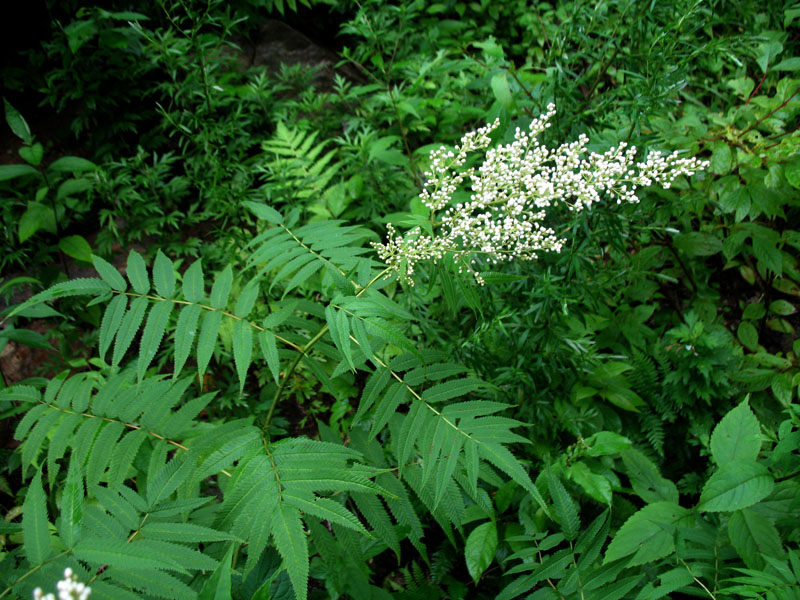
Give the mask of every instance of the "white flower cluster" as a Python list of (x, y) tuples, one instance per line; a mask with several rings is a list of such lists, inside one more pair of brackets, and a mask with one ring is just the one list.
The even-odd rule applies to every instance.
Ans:
[[(461, 271), (468, 270), (481, 285), (483, 281), (473, 266), (481, 254), (491, 263), (515, 260), (535, 260), (540, 252), (559, 251), (564, 243), (551, 228), (543, 225), (548, 208), (564, 203), (572, 212), (589, 208), (605, 196), (614, 198), (617, 204), (638, 202), (637, 189), (657, 184), (667, 189), (678, 176), (689, 176), (708, 166), (708, 162), (690, 158), (680, 158), (677, 152), (664, 157), (660, 152), (650, 153), (644, 162), (635, 163), (636, 148), (623, 143), (602, 154), (592, 153), (586, 156), (589, 138), (582, 134), (575, 142), (564, 144), (553, 150), (541, 145), (537, 138), (548, 127), (556, 110), (551, 103), (546, 113), (533, 120), (527, 132), (517, 128), (514, 142), (487, 150), (483, 164), (477, 169), (460, 170), (470, 152), (487, 148), (491, 142), (489, 134), (499, 126), (499, 120), (464, 136), (453, 152), (443, 147), (430, 153), (430, 169), (425, 173), (426, 183), (419, 199), (431, 210), (431, 224), (439, 228), (434, 235), (426, 234), (418, 227), (399, 237), (391, 224), (388, 228), (389, 237), (385, 244), (373, 243), (381, 259), (391, 268), (400, 272), (408, 283), (413, 285), (414, 264), (423, 260), (439, 261), (447, 254), (452, 255)], [(472, 181), (470, 201), (452, 205), (451, 198), (467, 177)], [(435, 222), (435, 213), (445, 209), (439, 222)]]
[[(58, 582), (56, 586), (58, 591), (58, 600), (88, 600), (91, 594), (91, 588), (82, 583), (78, 582), (77, 577), (69, 567), (64, 570), (64, 579)], [(56, 596), (52, 593), (44, 594), (41, 588), (36, 588), (33, 592), (33, 596), (34, 600), (56, 600)]]

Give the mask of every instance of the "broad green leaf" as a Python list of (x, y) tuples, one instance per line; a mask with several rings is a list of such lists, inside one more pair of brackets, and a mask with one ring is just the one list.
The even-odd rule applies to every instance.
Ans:
[(134, 250), (131, 250), (128, 257), (127, 264), (127, 275), (135, 292), (142, 295), (146, 295), (150, 290), (150, 284), (145, 263), (140, 254)]
[(173, 262), (159, 249), (154, 262), (153, 271), (153, 282), (157, 293), (164, 298), (172, 298), (174, 294), (176, 281)]
[(737, 461), (724, 464), (710, 477), (703, 488), (697, 508), (702, 511), (716, 512), (723, 511), (732, 511), (748, 507), (760, 501), (770, 494), (774, 486), (774, 481), (767, 468), (758, 463)]
[(588, 495), (603, 504), (610, 505), (612, 500), (612, 487), (610, 482), (606, 477), (601, 474), (593, 472), (583, 461), (573, 461), (567, 468), (568, 477), (581, 487)]
[(218, 309), (225, 309), (227, 305), (233, 279), (233, 275), (232, 266), (229, 264), (217, 278), (212, 287), (210, 302), (211, 306)]
[(205, 292), (204, 283), (204, 278), (202, 268), (202, 262), (199, 258), (185, 272), (183, 278), (183, 294), (187, 301), (195, 303), (201, 300)]
[(131, 344), (144, 318), (148, 303), (147, 297), (137, 297), (132, 301), (128, 310), (123, 319), (116, 336), (112, 360), (112, 366), (118, 366)]
[(19, 156), (26, 162), (32, 166), (36, 167), (40, 166), (44, 153), (44, 149), (41, 143), (38, 142), (31, 145), (22, 146), (18, 151)]
[(0, 165), (0, 181), (8, 180), (27, 175), (39, 175), (39, 172), (33, 166), (18, 164), (13, 164), (11, 165)]
[(675, 536), (676, 526), (690, 515), (689, 511), (672, 502), (656, 502), (642, 508), (627, 520), (618, 531), (607, 548), (603, 563), (606, 564), (622, 557), (633, 556), (627, 566), (638, 566), (668, 556), (675, 550)]
[(74, 235), (63, 238), (59, 240), (59, 249), (67, 255), (77, 260), (88, 262), (92, 262), (92, 251), (88, 242), (81, 235)]
[(197, 326), (198, 320), (203, 309), (198, 304), (190, 304), (183, 307), (180, 312), (177, 323), (175, 333), (174, 364), (173, 375), (176, 379), (183, 368), (190, 353), (197, 335)]
[(584, 440), (585, 449), (583, 451), (584, 455), (595, 457), (604, 456), (619, 453), (632, 447), (632, 442), (627, 438), (621, 435), (607, 431), (601, 431)]
[(489, 521), (477, 526), (469, 535), (466, 541), (465, 550), (465, 559), (468, 571), (476, 585), (477, 585), (481, 576), (494, 559), (498, 541), (496, 524), (492, 521)]
[(41, 470), (38, 470), (29, 485), (23, 505), (22, 531), (24, 540), (23, 546), (26, 557), (32, 565), (40, 565), (51, 555), (51, 543), (45, 495), (42, 486), (42, 477)]
[(197, 597), (198, 600), (228, 600), (233, 597), (231, 592), (232, 558), (236, 544), (230, 544), (225, 555), (216, 569), (206, 581)]
[(119, 272), (114, 266), (98, 256), (94, 255), (92, 257), (92, 263), (102, 279), (108, 283), (113, 290), (124, 292), (127, 288), (127, 284), (125, 280)]
[(710, 168), (712, 172), (718, 175), (723, 175), (729, 172), (732, 166), (732, 156), (731, 149), (727, 142), (721, 140), (714, 143), (710, 160)]
[(741, 462), (752, 463), (756, 461), (761, 447), (760, 430), (760, 424), (745, 400), (726, 414), (714, 429), (710, 441), (710, 449), (713, 458), (719, 467), (734, 462)]
[(149, 366), (154, 358), (163, 338), (169, 319), (174, 304), (169, 301), (159, 301), (154, 304), (151, 309), (141, 338), (139, 358), (137, 364), (137, 375), (140, 382), (142, 380)]
[(647, 503), (652, 503), (663, 501), (678, 504), (679, 494), (677, 488), (673, 482), (661, 476), (656, 465), (640, 452), (634, 449), (630, 449), (620, 453), (634, 491)]
[(30, 129), (26, 121), (19, 111), (14, 107), (4, 97), (4, 111), (6, 121), (13, 133), (27, 145), (31, 145), (33, 138)]
[(274, 378), (276, 383), (280, 383), (280, 366), (279, 357), (274, 334), (269, 330), (262, 330), (258, 336), (259, 344), (263, 355)]
[(308, 592), (309, 561), (307, 541), (299, 510), (279, 502), (272, 518), (272, 533), (276, 548), (283, 559), (287, 571), (297, 600), (306, 600)]
[(494, 75), (491, 80), (491, 87), (495, 97), (503, 108), (507, 110), (511, 110), (512, 100), (512, 96), (507, 77), (505, 71)]
[(198, 338), (197, 351), (197, 362), (198, 370), (201, 376), (205, 373), (215, 347), (222, 319), (222, 312), (218, 310), (206, 311), (203, 317)]
[(233, 335), (233, 348), (234, 360), (239, 380), (239, 393), (242, 393), (248, 370), (252, 359), (252, 340), (253, 332), (249, 322), (242, 320), (238, 320), (234, 322)]
[(71, 196), (91, 189), (94, 187), (94, 183), (91, 179), (85, 178), (72, 178), (66, 180), (60, 184), (57, 193), (57, 200), (61, 201)]
[(783, 550), (780, 536), (774, 524), (764, 516), (759, 513), (749, 509), (741, 509), (732, 514), (728, 523), (728, 533), (732, 544), (749, 568), (754, 569), (764, 569), (765, 563), (762, 554), (778, 558), (782, 558)]
[(48, 167), (48, 171), (63, 172), (76, 172), (94, 169), (98, 167), (90, 161), (80, 157), (72, 156), (64, 156), (52, 162)]
[(35, 234), (38, 230), (44, 230), (52, 233), (56, 233), (56, 219), (52, 208), (41, 203), (29, 200), (27, 209), (20, 219), (18, 225), (18, 234), (20, 243), (23, 243)]
[(759, 338), (757, 329), (750, 321), (742, 320), (737, 329), (737, 338), (746, 348), (754, 352), (758, 350), (758, 344)]

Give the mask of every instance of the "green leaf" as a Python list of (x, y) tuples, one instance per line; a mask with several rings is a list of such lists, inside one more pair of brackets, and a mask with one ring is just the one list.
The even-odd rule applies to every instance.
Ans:
[(27, 175), (39, 175), (39, 172), (30, 165), (13, 164), (11, 165), (0, 165), (0, 181), (4, 181)]
[(677, 504), (679, 499), (679, 494), (677, 488), (673, 482), (661, 476), (655, 464), (640, 452), (634, 449), (630, 449), (620, 453), (634, 491), (647, 503), (653, 503), (661, 501), (665, 501)]
[(199, 259), (188, 268), (184, 274), (182, 287), (184, 296), (187, 301), (195, 303), (201, 300), (205, 292), (204, 283), (204, 278), (202, 268), (202, 261)]
[(507, 77), (505, 71), (494, 75), (491, 80), (491, 87), (495, 97), (503, 108), (510, 111), (512, 103), (512, 96)]
[(754, 325), (749, 321), (741, 321), (737, 329), (737, 338), (746, 348), (754, 352), (758, 350), (758, 338), (759, 340), (758, 332)]
[(197, 600), (229, 600), (232, 596), (231, 589), (232, 569), (231, 565), (234, 551), (236, 544), (230, 544), (226, 553), (219, 565), (214, 572), (206, 581), (197, 597)]
[(63, 238), (59, 240), (59, 249), (67, 255), (77, 260), (88, 262), (92, 262), (92, 251), (88, 242), (81, 235), (74, 235)]
[(33, 137), (26, 121), (16, 108), (14, 108), (4, 97), (4, 103), (5, 119), (14, 134), (22, 140), (26, 145), (30, 145), (33, 141)]
[(433, 386), (425, 390), (422, 395), (422, 399), (427, 402), (432, 403), (440, 402), (465, 395), (479, 388), (483, 385), (482, 381), (476, 378), (470, 377), (447, 381)]
[(756, 569), (764, 569), (765, 563), (762, 554), (778, 558), (783, 557), (783, 550), (780, 536), (776, 528), (771, 521), (759, 513), (748, 509), (741, 509), (732, 514), (728, 523), (728, 533), (732, 544), (749, 568)]
[(41, 163), (43, 157), (44, 151), (42, 144), (37, 142), (37, 143), (27, 146), (22, 146), (18, 151), (19, 156), (29, 164), (34, 167), (38, 167)]
[(216, 344), (222, 318), (222, 312), (218, 310), (206, 311), (203, 316), (197, 347), (197, 361), (198, 371), (201, 376), (205, 373)]
[(710, 160), (711, 165), (710, 166), (712, 172), (718, 175), (723, 175), (729, 172), (732, 166), (732, 155), (730, 147), (725, 141), (720, 140), (714, 143), (712, 153)]
[(159, 249), (154, 262), (153, 271), (153, 280), (157, 293), (164, 298), (172, 298), (174, 294), (176, 281), (173, 262)]
[(114, 266), (98, 256), (94, 255), (92, 257), (92, 263), (102, 279), (107, 282), (110, 287), (117, 291), (124, 292), (127, 288), (127, 284), (125, 280), (119, 272)]
[(283, 503), (278, 503), (277, 508), (273, 514), (272, 531), (275, 546), (283, 559), (285, 567), (288, 573), (297, 600), (306, 600), (308, 592), (309, 559), (306, 537), (299, 510)]
[(367, 380), (362, 393), (358, 409), (354, 418), (354, 422), (358, 422), (363, 416), (372, 406), (389, 381), (391, 374), (390, 370), (380, 366), (376, 371), (371, 374)]
[(757, 462), (727, 462), (710, 477), (703, 488), (698, 506), (698, 510), (711, 512), (732, 511), (748, 507), (760, 501), (770, 494), (774, 486), (774, 481), (767, 468)]
[(496, 524), (492, 521), (489, 521), (477, 526), (469, 535), (466, 541), (465, 550), (465, 559), (468, 571), (476, 585), (477, 585), (481, 576), (494, 559), (498, 541)]
[(137, 297), (132, 301), (129, 309), (123, 318), (119, 329), (116, 336), (112, 360), (112, 366), (118, 366), (131, 344), (144, 318), (148, 303), (148, 300), (144, 297)]
[(140, 530), (141, 534), (146, 538), (166, 541), (190, 543), (201, 542), (217, 542), (228, 541), (234, 539), (230, 533), (220, 531), (204, 526), (191, 523), (162, 521), (164, 522), (156, 522), (148, 521)]
[(29, 201), (26, 211), (19, 220), (18, 227), (18, 234), (20, 243), (23, 243), (35, 234), (38, 230), (45, 230), (52, 233), (56, 233), (55, 215), (52, 208), (38, 202)]
[(675, 549), (675, 527), (690, 515), (689, 511), (672, 502), (656, 502), (641, 509), (629, 518), (618, 531), (607, 548), (603, 564), (625, 557), (633, 555), (627, 566), (630, 567), (644, 564), (670, 555)]
[(57, 200), (61, 201), (73, 195), (92, 189), (94, 186), (94, 182), (87, 178), (72, 178), (66, 180), (60, 184), (57, 193)]
[(24, 551), (26, 557), (32, 565), (40, 565), (51, 555), (51, 545), (45, 495), (42, 486), (42, 472), (38, 469), (28, 488), (23, 505), (22, 529), (24, 540)]
[(722, 241), (714, 235), (700, 232), (690, 232), (675, 236), (673, 242), (676, 248), (690, 256), (710, 256), (722, 251)]
[(586, 447), (583, 453), (588, 456), (596, 457), (616, 454), (632, 447), (632, 443), (627, 437), (608, 431), (601, 431), (583, 440)]
[(383, 428), (389, 420), (395, 413), (400, 404), (405, 401), (408, 394), (408, 390), (405, 384), (401, 382), (394, 382), (389, 388), (384, 395), (375, 411), (375, 419), (370, 431), (368, 439), (372, 440)]
[(180, 312), (177, 323), (175, 333), (174, 364), (173, 375), (176, 379), (183, 368), (190, 353), (197, 335), (197, 325), (202, 309), (198, 304), (191, 304), (183, 307)]
[(710, 441), (710, 448), (713, 459), (721, 467), (729, 463), (738, 462), (754, 463), (761, 448), (760, 425), (757, 419), (749, 407), (747, 399), (736, 407), (728, 412), (714, 429)]
[(227, 306), (229, 294), (232, 286), (233, 276), (232, 266), (229, 264), (217, 278), (212, 287), (210, 302), (211, 306), (218, 309), (223, 309)]
[(565, 539), (569, 541), (576, 539), (580, 528), (580, 521), (577, 508), (573, 500), (568, 493), (559, 479), (548, 471), (547, 476), (548, 487), (554, 506), (554, 512), (563, 532)]
[(794, 305), (787, 301), (782, 299), (774, 301), (770, 303), (769, 310), (773, 313), (778, 315), (785, 316), (791, 315), (795, 313), (796, 309)]
[(283, 217), (279, 212), (267, 205), (250, 201), (245, 201), (243, 204), (259, 218), (275, 224), (281, 224), (283, 221)]
[(263, 355), (274, 378), (277, 385), (280, 381), (280, 366), (279, 357), (274, 334), (269, 330), (262, 330), (258, 336), (259, 344)]
[(248, 321), (239, 320), (234, 323), (233, 334), (233, 348), (234, 360), (239, 380), (239, 393), (242, 393), (248, 370), (252, 359), (252, 329)]
[(142, 295), (146, 295), (150, 290), (150, 284), (145, 263), (140, 254), (134, 250), (131, 250), (128, 257), (127, 266), (127, 275), (135, 292)]
[(80, 533), (83, 512), (84, 494), (83, 482), (77, 461), (71, 459), (61, 499), (59, 510), (58, 530), (60, 539), (70, 549), (78, 540)]
[(58, 172), (76, 172), (95, 169), (97, 168), (95, 164), (90, 161), (83, 158), (72, 156), (65, 156), (56, 160), (48, 166), (48, 170)]
[(258, 280), (253, 280), (247, 285), (241, 293), (237, 301), (234, 311), (234, 315), (244, 319), (250, 314), (253, 308), (260, 291)]
[(351, 370), (355, 373), (355, 366), (353, 362), (350, 339), (349, 340), (350, 328), (347, 316), (343, 310), (338, 310), (331, 305), (328, 305), (325, 310), (325, 314), (330, 333), (336, 347), (341, 351)]
[(173, 306), (173, 302), (168, 301), (155, 302), (151, 309), (141, 338), (139, 358), (137, 364), (137, 375), (140, 382), (142, 380), (149, 366), (154, 358), (163, 338)]

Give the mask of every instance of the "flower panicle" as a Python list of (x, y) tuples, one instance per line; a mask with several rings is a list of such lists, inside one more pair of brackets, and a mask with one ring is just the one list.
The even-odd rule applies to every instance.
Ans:
[(91, 594), (91, 588), (78, 581), (77, 577), (73, 572), (71, 568), (66, 568), (63, 575), (65, 577), (56, 584), (56, 589), (59, 591), (57, 596), (52, 593), (45, 594), (41, 588), (34, 588), (33, 595), (34, 600), (74, 600), (88, 600)]
[[(554, 104), (549, 104), (545, 113), (533, 120), (526, 131), (517, 127), (513, 142), (492, 148), (490, 135), (500, 124), (499, 119), (463, 136), (453, 151), (444, 146), (430, 152), (430, 167), (424, 174), (426, 181), (419, 197), (431, 212), (431, 223), (437, 212), (443, 211), (435, 235), (426, 234), (418, 226), (401, 237), (390, 224), (386, 243), (373, 243), (380, 257), (393, 272), (397, 270), (408, 284), (413, 285), (414, 265), (423, 260), (441, 261), (445, 255), (452, 255), (461, 272), (468, 271), (480, 285), (484, 281), (473, 266), (479, 255), (492, 264), (517, 260), (534, 260), (543, 252), (559, 252), (565, 241), (544, 224), (549, 208), (564, 204), (570, 211), (580, 212), (610, 196), (618, 204), (639, 202), (639, 188), (657, 185), (668, 189), (678, 177), (692, 175), (708, 166), (709, 162), (681, 156), (678, 152), (666, 155), (660, 152), (650, 152), (644, 161), (636, 162), (637, 148), (623, 142), (603, 153), (587, 152), (589, 137), (582, 133), (577, 140), (552, 149), (540, 144), (537, 137), (549, 127), (556, 112)], [(486, 150), (484, 162), (477, 168), (462, 169), (470, 153)], [(470, 183), (469, 201), (452, 204), (452, 196), (468, 179)]]

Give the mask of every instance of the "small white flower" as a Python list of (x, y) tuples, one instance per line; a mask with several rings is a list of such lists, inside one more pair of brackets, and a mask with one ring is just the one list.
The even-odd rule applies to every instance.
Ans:
[[(458, 170), (464, 164), (469, 153), (487, 149), (491, 142), (489, 134), (500, 125), (498, 120), (463, 136), (454, 152), (442, 147), (430, 153), (431, 166), (424, 174), (426, 180), (420, 199), (430, 209), (432, 223), (437, 211), (444, 210), (435, 235), (424, 234), (418, 226), (400, 237), (389, 224), (387, 243), (372, 243), (382, 260), (394, 271), (399, 271), (406, 282), (413, 286), (414, 265), (423, 260), (440, 261), (447, 253), (454, 258), (461, 272), (470, 272), (481, 285), (484, 281), (473, 267), (478, 254), (493, 264), (515, 260), (535, 260), (541, 252), (559, 252), (565, 242), (550, 228), (542, 224), (550, 207), (563, 204), (571, 211), (582, 211), (609, 195), (617, 204), (638, 202), (637, 189), (642, 186), (659, 185), (668, 189), (677, 176), (689, 176), (708, 166), (708, 162), (690, 158), (680, 158), (677, 152), (665, 157), (659, 152), (650, 153), (644, 162), (635, 163), (636, 148), (624, 142), (602, 154), (585, 153), (590, 140), (584, 133), (574, 142), (563, 144), (553, 151), (539, 144), (537, 136), (548, 129), (556, 107), (550, 103), (546, 113), (532, 121), (527, 132), (517, 128), (514, 142), (486, 150), (484, 163), (476, 169)], [(466, 180), (470, 179), (470, 201), (450, 206), (452, 196)]]
[[(71, 568), (64, 569), (64, 578), (57, 583), (56, 587), (58, 591), (58, 600), (88, 600), (91, 594), (91, 588), (78, 581), (77, 577), (73, 572)], [(33, 596), (34, 600), (56, 600), (56, 596), (52, 593), (44, 594), (43, 589), (36, 587), (33, 592)]]

